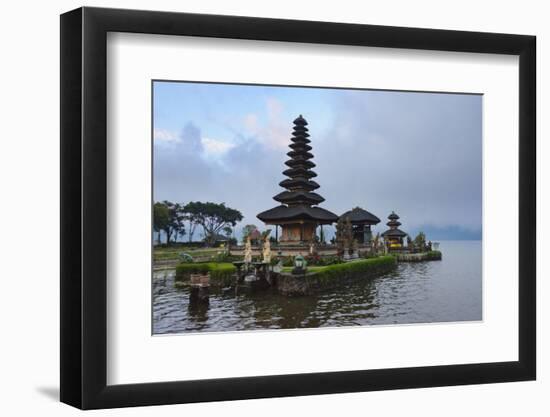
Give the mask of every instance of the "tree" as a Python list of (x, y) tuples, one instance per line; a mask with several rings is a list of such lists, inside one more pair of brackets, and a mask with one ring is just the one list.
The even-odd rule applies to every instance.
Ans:
[(203, 227), (205, 242), (210, 245), (215, 243), (216, 236), (225, 226), (234, 226), (244, 218), (238, 210), (227, 207), (224, 202), (220, 204), (209, 202), (204, 203), (200, 202), (193, 202), (194, 214), (194, 221)]
[(159, 245), (161, 242), (160, 238), (160, 234), (161, 230), (165, 230), (169, 223), (169, 214), (167, 206), (159, 202), (156, 202), (153, 207), (153, 228), (158, 234), (158, 239), (157, 241)]
[(250, 234), (256, 230), (258, 230), (257, 226), (253, 224), (248, 224), (243, 227), (242, 232), (243, 237), (243, 241), (246, 241), (247, 238)]
[(194, 233), (197, 226), (198, 213), (200, 212), (202, 203), (194, 202), (190, 202), (184, 206), (182, 210), (184, 218), (188, 223), (189, 227), (188, 228), (188, 232), (189, 242), (192, 242)]
[(228, 239), (231, 238), (232, 233), (233, 231), (232, 227), (228, 226), (224, 226), (222, 230), (225, 235)]
[(182, 240), (186, 233), (185, 226), (182, 224), (180, 228), (176, 231), (176, 235), (175, 239), (176, 241), (179, 236)]
[(426, 237), (424, 233), (423, 232), (419, 232), (417, 236), (415, 237), (414, 242), (414, 246), (422, 251), (424, 251), (426, 246)]
[(167, 220), (160, 229), (164, 231), (166, 235), (166, 244), (170, 245), (173, 236), (176, 241), (179, 236), (183, 236), (185, 233), (185, 228), (183, 222), (184, 218), (181, 205), (177, 203), (173, 203), (165, 200), (161, 203), (155, 203), (164, 206), (167, 212), (168, 216)]

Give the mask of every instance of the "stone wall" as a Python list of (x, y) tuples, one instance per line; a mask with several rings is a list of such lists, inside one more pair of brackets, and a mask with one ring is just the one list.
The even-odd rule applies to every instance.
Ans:
[(310, 295), (321, 291), (333, 289), (355, 280), (364, 280), (373, 278), (392, 271), (396, 266), (396, 259), (392, 256), (383, 256), (383, 257), (368, 259), (362, 259), (341, 264), (332, 265), (324, 268), (318, 271), (309, 272), (304, 275), (294, 275), (290, 273), (282, 273), (277, 276), (276, 283), (277, 290), (283, 295), (292, 296), (297, 296)]
[[(309, 245), (272, 245), (271, 248), (272, 256), (276, 257), (279, 251), (281, 252), (283, 257), (294, 256), (300, 255), (305, 256), (309, 255), (310, 251)], [(337, 249), (335, 245), (320, 245), (315, 248), (318, 255), (323, 256), (335, 256), (337, 253)], [(234, 246), (230, 248), (230, 254), (237, 256), (244, 256), (244, 246)], [(371, 247), (366, 245), (358, 245), (358, 251), (360, 255), (371, 252)], [(252, 247), (252, 257), (258, 257), (262, 255), (262, 251), (261, 247)]]
[(400, 253), (395, 255), (399, 263), (400, 262), (417, 262), (437, 260), (442, 260), (442, 253), (439, 251), (428, 251), (430, 252), (414, 253)]

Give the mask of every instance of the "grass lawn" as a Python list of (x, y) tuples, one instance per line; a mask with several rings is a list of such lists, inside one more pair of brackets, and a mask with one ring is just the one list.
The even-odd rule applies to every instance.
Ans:
[(202, 248), (204, 247), (196, 248), (174, 247), (154, 247), (153, 254), (154, 260), (175, 260), (179, 259), (177, 254), (184, 252), (189, 254), (195, 258), (206, 257), (215, 255), (223, 249), (219, 248)]
[[(353, 272), (362, 272), (372, 270), (383, 269), (394, 266), (396, 262), (394, 256), (380, 256), (375, 258), (359, 259), (353, 261), (342, 263), (323, 266), (308, 266), (306, 271), (317, 273), (321, 276), (325, 277), (329, 277), (344, 273)], [(288, 273), (292, 271), (293, 267), (283, 267), (282, 272)]]

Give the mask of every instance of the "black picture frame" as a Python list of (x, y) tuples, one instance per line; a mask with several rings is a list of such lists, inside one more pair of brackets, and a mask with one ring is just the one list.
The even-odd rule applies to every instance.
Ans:
[[(61, 18), (61, 307), (61, 401), (79, 408), (88, 409), (336, 393), (533, 380), (536, 376), (536, 118), (536, 38), (532, 36), (288, 20), (85, 7), (63, 14)], [(517, 55), (519, 59), (519, 308), (519, 361), (505, 362), (316, 373), (120, 385), (107, 386), (107, 304), (106, 266), (107, 220), (107, 180), (106, 41), (108, 32), (122, 32), (328, 44)]]

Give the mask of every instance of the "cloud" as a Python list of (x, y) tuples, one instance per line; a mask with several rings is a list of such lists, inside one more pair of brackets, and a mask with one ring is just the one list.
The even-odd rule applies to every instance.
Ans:
[(283, 104), (277, 99), (273, 97), (267, 97), (264, 102), (265, 106), (266, 121), (262, 124), (260, 117), (255, 113), (249, 113), (244, 116), (243, 121), (243, 130), (250, 136), (261, 142), (268, 148), (275, 150), (283, 149), (288, 145), (288, 141), (291, 135), (292, 130), (289, 121), (285, 115)]
[(180, 141), (180, 138), (178, 134), (172, 131), (165, 129), (155, 128), (153, 132), (153, 137), (155, 142), (165, 142), (169, 143), (176, 142)]
[(250, 113), (245, 115), (243, 122), (244, 127), (247, 133), (253, 135), (257, 134), (259, 130), (259, 126), (258, 117), (255, 113)]
[(189, 201), (187, 194), (198, 195), (202, 198), (207, 198), (209, 185), (212, 181), (212, 170), (208, 163), (201, 158), (204, 148), (202, 142), (200, 129), (192, 123), (187, 123), (178, 135), (177, 139), (169, 141), (154, 141), (154, 197), (155, 201), (166, 200), (181, 202)]
[(183, 203), (191, 201), (202, 201), (225, 202), (227, 206), (240, 210), (245, 217), (237, 229), (237, 236), (240, 236), (240, 228), (244, 225), (250, 223), (262, 226), (261, 222), (256, 218), (256, 214), (277, 204), (272, 197), (280, 191), (278, 183), (282, 178), (283, 163), (286, 157), (284, 152), (274, 152), (263, 142), (243, 131), (234, 133), (239, 138), (230, 143), (202, 136), (201, 128), (192, 123), (187, 123), (175, 142), (171, 142), (171, 146), (156, 142), (154, 148), (154, 200), (159, 201), (166, 200)]
[(235, 146), (235, 144), (221, 141), (215, 139), (207, 138), (203, 137), (201, 140), (205, 154), (208, 156), (214, 156), (218, 157), (222, 155)]
[[(340, 212), (357, 204), (373, 212), (383, 220), (393, 209), (401, 216), (404, 230), (422, 225), (444, 226), (455, 225), (470, 229), (479, 229), (481, 225), (481, 203), (482, 199), (481, 180), (481, 96), (370, 91), (372, 92), (352, 92), (336, 95), (332, 105), (336, 122), (322, 140), (323, 146), (315, 147), (321, 193), (327, 200), (325, 204)], [(324, 146), (330, 142), (334, 146)]]

